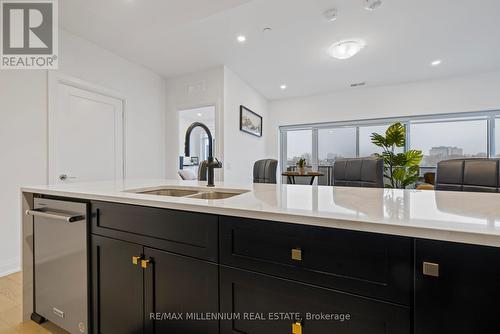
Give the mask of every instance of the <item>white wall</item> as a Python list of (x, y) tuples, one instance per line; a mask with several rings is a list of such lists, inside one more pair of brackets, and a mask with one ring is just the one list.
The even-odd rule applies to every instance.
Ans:
[[(47, 180), (47, 71), (12, 70), (0, 72), (0, 275), (19, 269), (20, 201), (20, 185), (44, 184)], [(132, 178), (164, 177), (165, 173), (164, 107), (165, 83), (161, 77), (142, 67), (129, 62), (85, 40), (62, 30), (60, 38), (60, 72), (107, 88), (120, 93), (127, 98), (126, 115), (126, 167), (127, 177)]]
[[(179, 115), (178, 111), (194, 108), (212, 105), (216, 106), (216, 116), (217, 130), (216, 137), (216, 155), (220, 160), (224, 160), (223, 149), (223, 132), (218, 129), (223, 129), (224, 95), (224, 82), (223, 67), (219, 67), (195, 73), (180, 77), (168, 79), (166, 83), (166, 109), (165, 113), (166, 141), (166, 178), (178, 179), (179, 139), (185, 134), (180, 134), (179, 127)], [(221, 171), (217, 171), (219, 177), (223, 177)]]
[(126, 149), (125, 153), (127, 178), (160, 177), (165, 177), (165, 139), (164, 135), (165, 81), (162, 77), (142, 67), (128, 61), (84, 39), (63, 31), (60, 37), (60, 72), (118, 92), (126, 98), (126, 130)]
[[(253, 165), (256, 160), (266, 158), (266, 139), (268, 136), (268, 130), (272, 128), (266, 123), (268, 119), (268, 101), (254, 89), (244, 82), (234, 73), (229, 69), (225, 67), (224, 74), (224, 137), (228, 139), (224, 142), (224, 167), (225, 165), (224, 180), (227, 182), (236, 182), (253, 183)], [(257, 137), (240, 131), (239, 127), (240, 115), (240, 105), (243, 105), (263, 117), (263, 137)]]
[(376, 118), (446, 113), (479, 111), (500, 109), (500, 72), (487, 73), (429, 81), (425, 81), (389, 86), (358, 88), (307, 97), (274, 101), (270, 103), (271, 130), (268, 134), (268, 154), (277, 157), (279, 151), (278, 138), (278, 126), (288, 125)]
[(47, 75), (46, 71), (22, 71), (10, 70), (8, 71), (0, 71), (0, 276), (19, 270), (20, 260), (20, 205), (21, 199), (19, 188), (21, 184), (42, 184), (46, 182), (47, 148), (46, 108), (47, 102), (47, 93), (46, 89)]

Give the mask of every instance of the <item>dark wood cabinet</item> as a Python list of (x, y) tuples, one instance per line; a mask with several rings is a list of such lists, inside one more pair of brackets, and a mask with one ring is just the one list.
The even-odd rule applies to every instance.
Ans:
[(328, 228), (231, 217), (220, 217), (221, 264), (237, 267), (343, 291), (406, 305), (411, 305), (413, 274), (413, 242), (411, 238), (375, 234)]
[[(497, 248), (427, 240), (416, 240), (415, 310), (415, 334), (440, 334), (444, 333), (467, 334), (500, 333), (500, 327), (498, 305), (500, 298), (500, 289), (499, 285), (500, 273), (500, 249)], [(424, 273), (424, 262), (427, 267)]]
[(218, 217), (214, 215), (131, 205), (98, 201), (91, 201), (92, 216), (91, 233), (131, 242), (180, 254), (215, 262), (218, 260)]
[(139, 245), (98, 236), (92, 236), (91, 240), (92, 266), (92, 281), (93, 291), (92, 295), (93, 303), (93, 334), (136, 334), (143, 333), (143, 272), (140, 266), (132, 264), (132, 257), (141, 256), (143, 248)]
[[(219, 309), (218, 265), (211, 263), (145, 247), (145, 258), (151, 261), (145, 271), (145, 298), (147, 333), (154, 333), (158, 334), (169, 333), (196, 334), (214, 334), (219, 333), (219, 320), (200, 320), (197, 314), (206, 314), (217, 313)], [(149, 315), (156, 313), (173, 314), (183, 312), (183, 319), (171, 320), (162, 319), (154, 321)]]
[[(221, 333), (226, 334), (232, 333), (245, 334), (266, 334), (293, 333), (293, 326), (299, 326), (302, 334), (400, 334), (411, 333), (411, 312), (409, 307), (392, 304), (337, 291), (247, 271), (225, 267), (221, 267), (220, 273), (221, 289), (221, 312), (235, 312), (242, 316), (238, 319), (221, 321)], [(254, 314), (256, 318), (243, 318), (245, 314), (249, 315)], [(330, 318), (318, 319), (322, 315)]]
[[(499, 333), (497, 303), (500, 299), (500, 290), (497, 286), (500, 275), (500, 248), (478, 246), (283, 223), (101, 202), (92, 202), (91, 250), (92, 314), (91, 324), (94, 334), (161, 334), (165, 333), (194, 334), (286, 334), (291, 333), (314, 334), (445, 334)], [(182, 313), (182, 319), (170, 319), (164, 316)], [(214, 316), (226, 316), (231, 320), (206, 319)]]

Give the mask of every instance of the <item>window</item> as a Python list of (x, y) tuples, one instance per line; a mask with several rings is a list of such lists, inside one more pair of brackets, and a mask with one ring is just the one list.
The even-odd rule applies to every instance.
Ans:
[(318, 166), (332, 166), (335, 159), (338, 158), (347, 158), (356, 157), (356, 129), (355, 127), (348, 128), (336, 128), (318, 129)]
[(462, 158), (479, 158), (488, 156), (487, 119), (448, 119), (444, 120), (434, 120), (426, 122), (415, 123), (411, 123), (410, 138), (411, 148), (422, 150), (424, 156), (421, 165), (423, 167), (435, 167), (438, 162), (442, 160)]
[(293, 131), (287, 131), (286, 138), (286, 155), (287, 159), (286, 164), (287, 167), (291, 166), (295, 166), (299, 159), (305, 158), (309, 166), (312, 162), (312, 130), (295, 130)]
[(331, 184), (332, 165), (337, 157), (363, 157), (381, 153), (382, 149), (372, 144), (370, 136), (374, 132), (384, 134), (390, 124), (401, 122), (406, 126), (408, 139), (406, 148), (397, 148), (397, 153), (402, 152), (408, 147), (412, 149), (422, 150), (424, 156), (421, 165), (421, 173), (435, 171), (437, 162), (445, 159), (464, 158), (500, 157), (500, 109), (499, 111), (477, 112), (448, 114), (437, 117), (432, 115), (424, 116), (389, 118), (374, 120), (363, 120), (351, 122), (337, 122), (317, 124), (310, 124), (307, 128), (281, 127), (280, 130), (286, 139), (281, 164), (284, 170), (290, 166), (294, 166), (301, 157), (306, 158), (308, 165), (323, 172), (326, 176), (319, 180), (319, 184)]
[(382, 153), (382, 148), (378, 147), (371, 142), (371, 134), (375, 132), (384, 135), (389, 125), (380, 125), (376, 126), (368, 126), (359, 128), (359, 157), (366, 157), (374, 155), (376, 153)]
[(500, 158), (500, 118), (496, 118), (495, 121), (495, 156)]

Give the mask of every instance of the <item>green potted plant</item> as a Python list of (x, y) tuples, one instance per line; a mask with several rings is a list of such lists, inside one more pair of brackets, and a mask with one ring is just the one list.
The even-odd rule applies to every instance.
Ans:
[(406, 141), (406, 129), (404, 125), (398, 122), (390, 126), (385, 132), (385, 136), (377, 133), (372, 133), (371, 138), (372, 143), (384, 150), (381, 154), (375, 155), (384, 159), (384, 175), (386, 179), (385, 187), (390, 188), (395, 188), (404, 189), (415, 184), (419, 177), (419, 165), (423, 157), (422, 150), (409, 150), (405, 152), (396, 153), (397, 149), (405, 147)]
[(307, 162), (305, 158), (302, 158), (298, 160), (297, 164), (298, 170), (300, 174), (305, 174), (305, 169)]

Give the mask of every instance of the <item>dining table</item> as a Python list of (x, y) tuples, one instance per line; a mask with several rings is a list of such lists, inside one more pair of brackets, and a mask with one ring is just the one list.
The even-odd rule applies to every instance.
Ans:
[(282, 176), (286, 176), (287, 178), (287, 183), (290, 184), (296, 184), (296, 182), (295, 178), (298, 177), (309, 177), (310, 179), (310, 185), (313, 185), (314, 181), (316, 177), (324, 176), (324, 174), (320, 172), (314, 171), (310, 171), (302, 173), (294, 171), (287, 171), (282, 173)]

